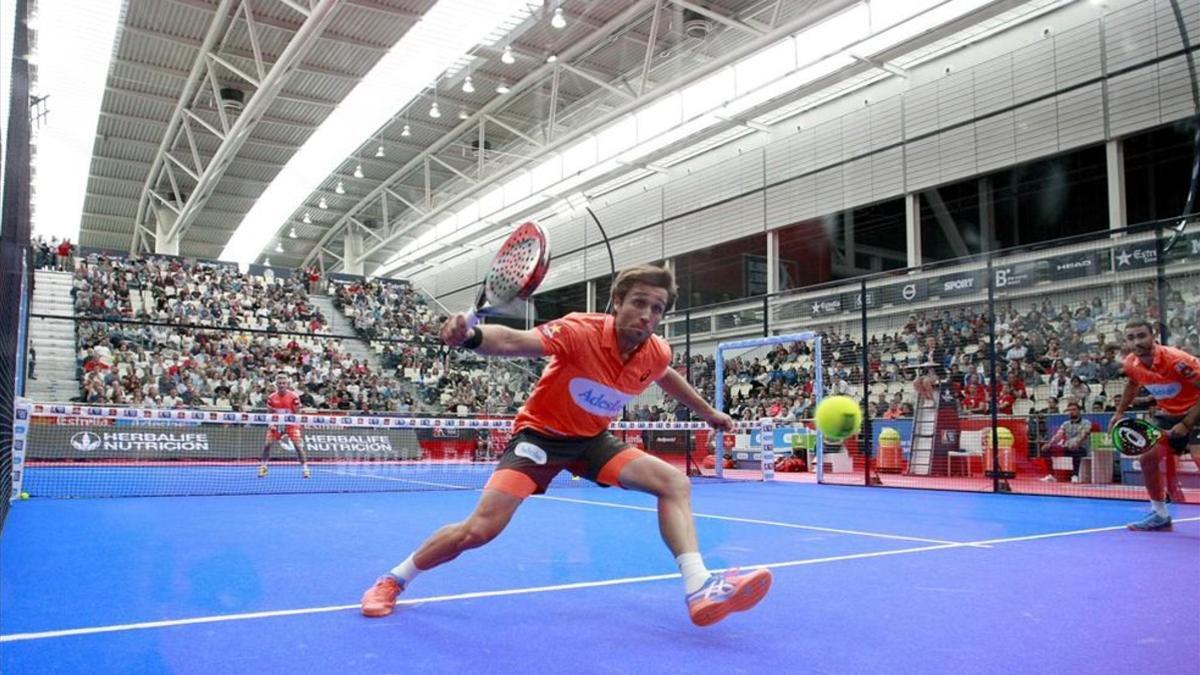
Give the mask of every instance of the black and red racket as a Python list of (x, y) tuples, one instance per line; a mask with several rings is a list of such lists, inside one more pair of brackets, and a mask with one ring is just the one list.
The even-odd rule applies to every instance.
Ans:
[(549, 238), (540, 226), (532, 222), (525, 222), (511, 234), (498, 251), (484, 280), (474, 307), (467, 315), (468, 328), (475, 326), (481, 317), (509, 311), (514, 302), (529, 298), (545, 277), (550, 261)]

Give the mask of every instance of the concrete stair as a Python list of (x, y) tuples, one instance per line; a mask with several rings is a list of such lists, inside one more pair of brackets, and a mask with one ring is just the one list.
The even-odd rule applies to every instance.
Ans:
[(34, 291), (30, 309), (29, 334), (30, 345), (36, 350), (35, 380), (28, 380), (26, 386), (26, 397), (39, 402), (65, 402), (80, 395), (79, 383), (76, 377), (76, 326), (74, 320), (34, 318), (38, 315), (73, 316), (74, 310), (71, 292), (72, 277), (70, 273), (39, 269), (35, 272)]
[[(341, 336), (357, 336), (356, 332), (350, 319), (333, 305), (333, 297), (314, 294), (309, 296), (312, 302), (325, 316), (328, 322), (330, 333)], [(343, 337), (341, 341), (343, 349), (355, 359), (360, 361), (365, 360), (369, 368), (375, 372), (383, 372), (383, 367), (379, 355), (375, 353), (368, 342), (358, 337)]]

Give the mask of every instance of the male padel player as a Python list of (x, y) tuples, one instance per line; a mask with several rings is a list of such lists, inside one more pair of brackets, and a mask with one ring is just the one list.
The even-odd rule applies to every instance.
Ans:
[(1129, 524), (1129, 529), (1139, 531), (1172, 530), (1172, 521), (1165, 502), (1164, 480), (1159, 471), (1159, 461), (1166, 456), (1168, 447), (1176, 455), (1182, 455), (1190, 449), (1193, 458), (1200, 467), (1200, 430), (1196, 429), (1200, 415), (1200, 360), (1184, 351), (1157, 343), (1152, 326), (1147, 320), (1135, 319), (1125, 325), (1125, 339), (1128, 352), (1123, 364), (1124, 375), (1128, 378), (1123, 394), (1110, 423), (1109, 430), (1121, 419), (1142, 386), (1155, 398), (1159, 412), (1152, 421), (1167, 433), (1158, 445), (1139, 459), (1153, 511), (1143, 519)]
[[(273, 443), (278, 442), (286, 448), (295, 451), (301, 464), (303, 478), (309, 478), (311, 474), (306, 459), (299, 425), (292, 424), (269, 425), (262, 453), (261, 463), (258, 472), (259, 477), (265, 477), (268, 471), (267, 464)], [(275, 380), (276, 390), (267, 397), (268, 412), (280, 414), (298, 413), (300, 409), (300, 399), (297, 393), (289, 388), (288, 376), (280, 373)]]
[(515, 417), (512, 437), (473, 512), (464, 520), (441, 527), (412, 554), (364, 593), (361, 610), (367, 616), (386, 616), (393, 611), (396, 597), (416, 576), (498, 536), (526, 497), (544, 492), (554, 476), (564, 469), (605, 486), (618, 486), (657, 496), (658, 521), (662, 538), (675, 557), (682, 574), (691, 621), (702, 627), (719, 621), (732, 612), (752, 608), (768, 591), (772, 578), (767, 569), (721, 574), (709, 573), (700, 555), (690, 503), (690, 479), (664, 461), (628, 446), (608, 432), (608, 426), (628, 402), (654, 382), (706, 420), (715, 430), (731, 429), (731, 417), (713, 408), (670, 366), (671, 348), (653, 332), (677, 296), (672, 272), (651, 266), (635, 266), (619, 272), (612, 290), (613, 314), (575, 313), (524, 332), (497, 325), (469, 329), (462, 313), (449, 318), (440, 330), (445, 344), (470, 348), (483, 355), (551, 358), (528, 400)]

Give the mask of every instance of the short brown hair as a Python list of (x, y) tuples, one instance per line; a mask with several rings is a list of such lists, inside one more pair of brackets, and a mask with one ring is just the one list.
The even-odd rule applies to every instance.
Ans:
[(665, 289), (668, 293), (667, 305), (665, 309), (669, 311), (673, 306), (677, 297), (677, 289), (673, 272), (667, 269), (647, 264), (628, 267), (619, 270), (611, 290), (611, 297), (614, 303), (621, 302), (636, 283), (641, 283), (651, 286)]
[(1127, 331), (1133, 328), (1144, 327), (1153, 335), (1155, 331), (1153, 324), (1148, 320), (1144, 318), (1131, 318), (1125, 325), (1125, 330)]

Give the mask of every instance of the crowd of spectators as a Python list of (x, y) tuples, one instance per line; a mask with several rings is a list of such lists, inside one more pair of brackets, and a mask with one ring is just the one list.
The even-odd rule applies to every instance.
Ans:
[(71, 267), (71, 260), (75, 247), (67, 237), (61, 240), (53, 235), (48, 242), (42, 235), (37, 235), (31, 239), (31, 248), (33, 255), (33, 264), (36, 269), (51, 269), (61, 271), (69, 271)]
[[(306, 407), (403, 412), (512, 414), (529, 394), (541, 364), (487, 360), (441, 346), (435, 337), (443, 315), (407, 283), (375, 280), (334, 281), (326, 287), (335, 307), (378, 355), (382, 369), (349, 355), (340, 339), (329, 337), (329, 324), (308, 294), (320, 286), (315, 270), (295, 275), (249, 274), (229, 265), (168, 257), (122, 258), (93, 253), (74, 262), (73, 297), (77, 316), (128, 321), (80, 321), (77, 328), (81, 400), (91, 403), (248, 409), (261, 407), (276, 372), (291, 375)], [(918, 378), (931, 377), (950, 388), (965, 414), (988, 414), (994, 404), (1001, 414), (1058, 410), (1077, 400), (1087, 412), (1113, 409), (1124, 382), (1120, 370), (1123, 322), (1136, 316), (1167, 321), (1170, 344), (1200, 354), (1200, 283), (1190, 281), (1168, 291), (1168, 312), (1160, 313), (1154, 288), (1129, 283), (1110, 295), (1063, 303), (1047, 296), (1026, 305), (1006, 304), (995, 318), (1001, 393), (995, 402), (989, 397), (990, 349), (987, 317), (973, 305), (877, 319), (868, 341), (865, 371), (856, 323), (822, 330), (824, 393), (864, 397), (864, 378), (871, 412), (879, 418), (912, 417)], [(816, 400), (814, 356), (808, 343), (798, 342), (733, 356), (726, 361), (725, 408), (738, 419), (810, 417)], [(716, 381), (712, 356), (694, 355), (688, 361), (678, 350), (673, 364), (711, 401)], [(626, 417), (638, 420), (688, 419), (688, 410), (667, 397), (630, 406)], [(37, 243), (34, 254), (39, 265), (70, 264), (70, 242)], [(60, 261), (58, 244), (65, 243), (67, 260)]]
[(404, 411), (414, 403), (395, 379), (370, 370), (363, 360), (351, 358), (339, 339), (320, 337), (328, 333), (327, 320), (307, 296), (306, 279), (249, 275), (231, 266), (167, 257), (128, 259), (92, 254), (77, 262), (72, 289), (77, 316), (109, 320), (77, 322), (78, 363), (81, 387), (80, 400), (88, 403), (177, 407), (206, 407), (243, 410), (263, 408), (276, 373), (288, 374), (307, 408)]

